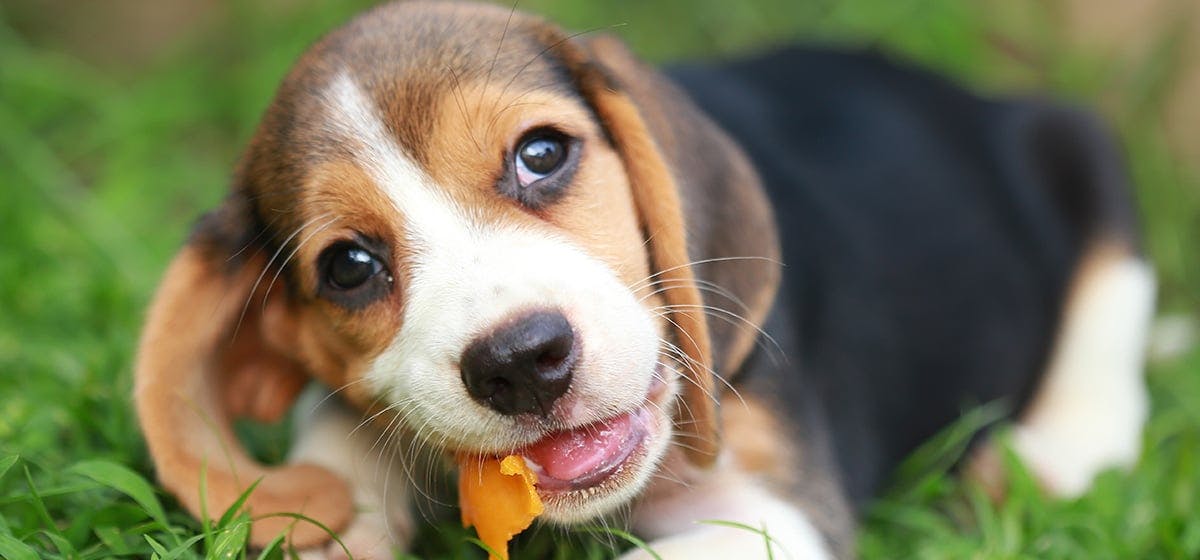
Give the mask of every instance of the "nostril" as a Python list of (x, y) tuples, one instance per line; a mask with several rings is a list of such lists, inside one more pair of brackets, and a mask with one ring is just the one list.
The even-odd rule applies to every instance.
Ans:
[(536, 361), (536, 367), (539, 372), (544, 372), (548, 370), (553, 370), (558, 368), (562, 365), (566, 358), (566, 354), (556, 352), (554, 353), (545, 353), (539, 356)]
[(562, 331), (568, 334), (561, 334), (547, 341), (540, 351), (536, 358), (535, 363), (536, 369), (540, 372), (557, 369), (564, 365), (564, 363), (570, 356), (573, 349), (573, 336), (568, 329), (567, 331)]

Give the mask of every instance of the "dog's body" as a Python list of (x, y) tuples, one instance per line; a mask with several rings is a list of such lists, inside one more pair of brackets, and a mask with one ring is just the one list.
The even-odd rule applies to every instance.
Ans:
[(747, 382), (773, 384), (780, 410), (825, 416), (840, 460), (840, 473), (856, 505), (871, 497), (901, 458), (972, 406), (1004, 399), (1015, 414), (1025, 409), (1048, 366), (1074, 279), (1087, 258), (1139, 260), (1134, 211), (1119, 154), (1089, 116), (1039, 101), (985, 101), (923, 72), (894, 65), (879, 56), (794, 49), (718, 68), (681, 68), (672, 73), (702, 109), (727, 130), (752, 158), (775, 207), (786, 267), (773, 319), (764, 327), (790, 361), (771, 360), (768, 345), (747, 367)]
[[(1077, 113), (1039, 103), (986, 101), (873, 55), (792, 50), (719, 67), (691, 66), (672, 71), (678, 86), (634, 60), (616, 41), (576, 39), (539, 20), (488, 6), (415, 3), (385, 5), (357, 19), (312, 48), (285, 82), (239, 170), (229, 201), (202, 224), (170, 271), (151, 313), (138, 368), (138, 410), (164, 484), (195, 511), (225, 507), (258, 475), (266, 478), (249, 503), (254, 512), (301, 511), (335, 527), (357, 554), (379, 554), (411, 537), (412, 458), (419, 450), (462, 456), (520, 453), (542, 470), (539, 486), (550, 520), (570, 524), (631, 505), (630, 522), (663, 557), (734, 557), (766, 551), (761, 534), (695, 521), (717, 519), (763, 527), (792, 558), (850, 557), (855, 510), (877, 492), (899, 459), (972, 406), (1002, 399), (1019, 419), (1013, 445), (1052, 492), (1082, 492), (1099, 469), (1135, 461), (1146, 403), (1140, 377), (1142, 336), (1152, 307), (1153, 281), (1139, 254), (1134, 215), (1116, 152), (1095, 125)], [(240, 453), (222, 419), (233, 414), (277, 418), (310, 377), (337, 389), (343, 399), (308, 403), (290, 466), (265, 470)], [(325, 535), (297, 525), (289, 535), (299, 547), (317, 547)], [(286, 526), (258, 522), (254, 540), (264, 543)], [(566, 438), (591, 448), (584, 460), (554, 442)], [(198, 494), (198, 471), (208, 461), (208, 496)], [(992, 474), (986, 445), (972, 466)], [(359, 429), (364, 410), (377, 429)]]

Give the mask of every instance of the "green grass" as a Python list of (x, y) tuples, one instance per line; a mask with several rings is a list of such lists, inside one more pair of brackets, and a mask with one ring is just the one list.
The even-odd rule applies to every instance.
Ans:
[[(315, 38), (366, 2), (310, 3), (279, 13), (227, 2), (228, 16), (181, 39), (145, 68), (94, 68), (18, 32), (0, 6), (0, 558), (200, 557), (242, 554), (246, 517), (217, 512), (207, 525), (195, 521), (152, 484), (153, 474), (130, 405), (131, 359), (143, 309), (162, 269), (195, 217), (221, 197), (234, 161), (289, 63)], [(1121, 93), (1105, 107), (1126, 142), (1162, 284), (1162, 309), (1195, 316), (1200, 308), (1200, 190), (1195, 171), (1169, 156), (1156, 112), (1178, 61), (1168, 36), (1143, 65), (1117, 66), (1095, 54), (1066, 49), (1046, 2), (1014, 0), (1001, 9), (958, 0), (765, 1), (752, 5), (724, 1), (604, 2), (531, 0), (520, 4), (579, 29), (625, 24), (615, 29), (651, 60), (728, 54), (794, 38), (858, 45), (883, 45), (988, 91), (1045, 91), (1082, 104)], [(996, 504), (944, 471), (954, 445), (932, 446), (916, 455), (892, 493), (870, 510), (859, 548), (865, 558), (1194, 558), (1200, 555), (1200, 476), (1200, 350), (1154, 367), (1150, 375), (1154, 406), (1142, 463), (1131, 475), (1108, 473), (1084, 498), (1062, 502), (1042, 499), (1032, 483), (1018, 477), (1007, 500)], [(523, 541), (521, 558), (603, 558), (621, 535), (543, 530)], [(425, 531), (415, 552), (424, 558), (480, 555), (463, 530), (450, 524)], [(254, 437), (259, 454), (278, 459), (287, 443), (269, 428)], [(1025, 50), (1019, 58), (997, 45), (1012, 43)]]

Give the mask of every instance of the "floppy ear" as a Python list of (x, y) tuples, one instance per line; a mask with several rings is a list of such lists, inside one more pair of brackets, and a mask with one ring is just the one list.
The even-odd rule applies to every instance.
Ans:
[(685, 447), (693, 464), (709, 466), (719, 452), (719, 423), (715, 399), (724, 385), (714, 380), (714, 373), (728, 380), (735, 376), (754, 344), (779, 284), (778, 238), (771, 210), (754, 169), (740, 149), (677, 88), (658, 72), (638, 61), (618, 39), (602, 36), (581, 46), (578, 51), (564, 48), (563, 55), (622, 158), (648, 242), (652, 268), (667, 304), (676, 330), (676, 342), (692, 360), (691, 383), (685, 384), (680, 412)]
[[(346, 484), (333, 473), (312, 465), (290, 465), (267, 469), (249, 456), (234, 435), (230, 420), (240, 415), (275, 421), (288, 409), (309, 378), (305, 369), (280, 348), (292, 335), (294, 319), (285, 288), (277, 285), (266, 294), (274, 275), (264, 254), (247, 245), (258, 240), (247, 234), (252, 221), (242, 195), (235, 192), (220, 209), (202, 219), (191, 239), (170, 264), (148, 313), (135, 367), (135, 398), (138, 416), (161, 482), (194, 515), (220, 516), (250, 485), (262, 479), (245, 504), (254, 517), (284, 512), (307, 514), (337, 531), (350, 520), (352, 504)], [(316, 526), (284, 517), (270, 517), (254, 522), (250, 540), (261, 547), (295, 523), (288, 537), (298, 547), (323, 542), (328, 536)], [(201, 473), (205, 473), (205, 493), (201, 493)]]

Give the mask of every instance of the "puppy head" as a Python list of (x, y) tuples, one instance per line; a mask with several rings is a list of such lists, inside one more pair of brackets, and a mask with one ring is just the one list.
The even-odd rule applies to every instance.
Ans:
[[(692, 260), (775, 255), (774, 229), (752, 171), (739, 152), (676, 91), (611, 40), (577, 41), (541, 20), (487, 5), (406, 3), (387, 5), (366, 13), (316, 44), (287, 76), (240, 165), (228, 200), (205, 219), (171, 266), (150, 312), (137, 367), (137, 408), (163, 483), (196, 513), (203, 498), (217, 512), (257, 478), (263, 481), (249, 501), (254, 512), (302, 511), (338, 529), (352, 512), (345, 488), (327, 471), (304, 465), (267, 470), (245, 456), (228, 429), (229, 416), (279, 417), (310, 376), (342, 390), (347, 399), (445, 452), (473, 456), (521, 453), (538, 471), (548, 519), (570, 523), (609, 511), (638, 493), (673, 440), (697, 465), (709, 465), (719, 451), (713, 368), (734, 371), (754, 338), (726, 328), (710, 333)], [(707, 274), (753, 323), (764, 315), (777, 272), (760, 260)], [(741, 234), (702, 218), (685, 227), (683, 196), (733, 207)], [(299, 546), (324, 538), (315, 528), (296, 527), (290, 538)], [(285, 522), (255, 524), (255, 540), (271, 539)], [(198, 494), (201, 464), (207, 469), (208, 496)]]

